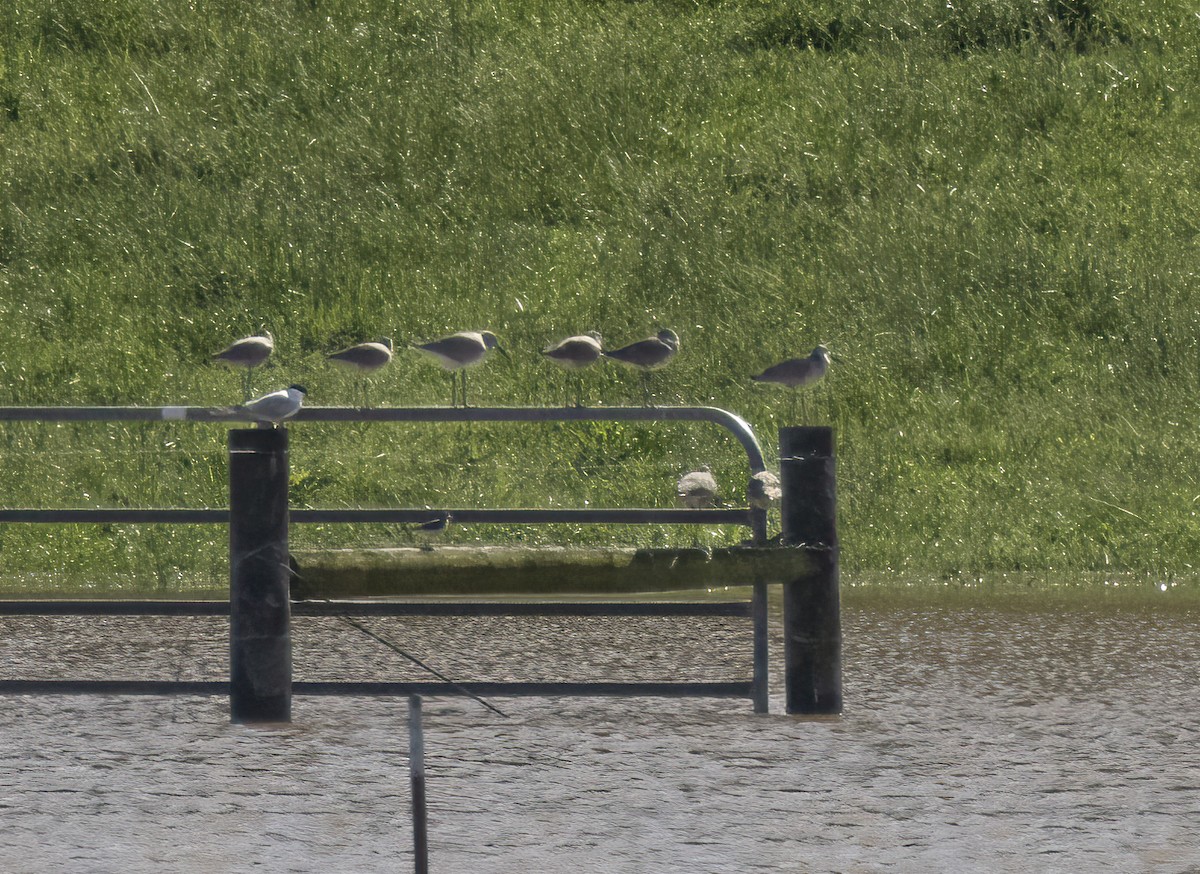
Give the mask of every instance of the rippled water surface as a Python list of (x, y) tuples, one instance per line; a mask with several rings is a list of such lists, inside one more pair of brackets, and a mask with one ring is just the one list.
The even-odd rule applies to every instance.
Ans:
[[(715, 700), (497, 699), (505, 720), (466, 700), (425, 701), (431, 868), (443, 872), (1050, 871), (1200, 871), (1200, 737), (1195, 716), (1200, 630), (1196, 612), (1088, 607), (1025, 610), (1002, 606), (913, 607), (909, 604), (845, 610), (845, 715), (819, 722), (783, 716), (777, 675), (770, 716), (754, 716), (747, 703)], [(230, 726), (225, 698), (0, 697), (0, 871), (9, 872), (388, 872), (412, 870), (404, 700), (297, 698), (290, 727)], [(479, 678), (741, 678), (751, 643), (743, 625), (699, 620), (685, 630), (664, 621), (491, 620), (372, 620), (373, 626), (442, 669)], [(220, 677), (225, 669), (225, 626), (210, 620), (25, 619), (0, 620), (0, 649), (6, 677)], [(338, 623), (296, 620), (297, 678), (416, 677), (399, 657)], [(649, 650), (656, 664), (641, 666), (636, 653)]]

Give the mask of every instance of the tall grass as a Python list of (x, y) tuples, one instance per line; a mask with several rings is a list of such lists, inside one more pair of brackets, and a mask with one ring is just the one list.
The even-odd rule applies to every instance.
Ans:
[[(597, 328), (614, 345), (670, 325), (682, 335), (683, 353), (656, 381), (660, 400), (721, 405), (747, 416), (767, 445), (793, 412), (787, 396), (750, 386), (750, 373), (825, 341), (838, 359), (809, 408), (838, 429), (845, 557), (851, 569), (931, 572), (1125, 570), (1186, 575), (1200, 549), (1196, 512), (1197, 260), (1200, 22), (1185, 4), (1094, 0), (687, 2), (394, 3), (360, 0), (265, 0), (259, 3), (18, 0), (0, 12), (0, 404), (232, 403), (239, 379), (206, 363), (228, 339), (266, 326), (277, 336), (276, 366), (256, 378), (261, 390), (302, 380), (313, 404), (352, 403), (352, 380), (323, 366), (323, 352), (385, 334), (410, 342), (465, 328), (492, 328), (515, 356), (471, 372), (477, 401), (519, 405), (563, 398), (570, 385), (535, 352), (564, 334)], [(737, 453), (701, 428), (589, 427), (294, 427), (294, 500), (307, 506), (668, 504), (679, 472), (708, 461), (733, 498), (743, 478)], [(223, 505), (223, 430), (203, 426), (3, 426), (0, 505)], [(10, 579), (128, 579), (169, 590), (220, 577), (223, 547), (215, 530), (8, 527), (0, 533), (4, 570)], [(393, 405), (445, 403), (449, 388), (438, 370), (405, 352), (376, 381), (373, 397)], [(451, 537), (676, 540), (692, 532), (468, 530)], [(297, 529), (298, 543), (396, 543), (411, 533), (383, 528)], [(639, 401), (637, 380), (610, 366), (587, 375), (594, 402)]]

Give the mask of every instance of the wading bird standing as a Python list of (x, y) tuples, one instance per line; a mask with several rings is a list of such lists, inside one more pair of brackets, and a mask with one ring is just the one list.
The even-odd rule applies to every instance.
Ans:
[(369, 406), (366, 375), (379, 370), (389, 363), (393, 356), (393, 343), (391, 338), (385, 337), (377, 342), (364, 342), (327, 356), (327, 360), (336, 366), (356, 372), (361, 377), (364, 407)]
[(248, 401), (251, 395), (251, 370), (267, 361), (273, 350), (274, 340), (270, 331), (264, 331), (262, 335), (249, 336), (236, 340), (223, 350), (211, 356), (213, 361), (235, 367), (243, 367), (246, 371), (244, 387), (244, 401)]
[[(601, 336), (594, 331), (586, 334), (569, 337), (544, 349), (542, 353), (547, 359), (568, 370), (579, 371), (599, 360), (603, 353)], [(577, 388), (576, 407), (582, 407), (582, 378), (577, 376)]]
[[(494, 348), (507, 358), (508, 354), (499, 344), (496, 335), (489, 331), (479, 332), (459, 332), (429, 343), (414, 347), (435, 359), (450, 373), (452, 385), (452, 407), (456, 402), (455, 374), (464, 369), (482, 362), (488, 351)], [(462, 401), (464, 407), (468, 406), (466, 391), (466, 375), (464, 371), (461, 376), (462, 382)]]
[(275, 428), (284, 420), (293, 416), (300, 410), (306, 391), (305, 386), (294, 384), (287, 388), (269, 393), (245, 404), (244, 408), (258, 421), (272, 424)]
[(679, 351), (679, 337), (674, 331), (666, 329), (661, 331), (655, 336), (631, 344), (616, 350), (603, 352), (603, 356), (641, 370), (642, 374), (645, 407), (650, 405), (650, 395), (649, 386), (650, 372), (664, 367)]
[[(818, 345), (808, 357), (789, 359), (768, 368), (758, 375), (751, 377), (755, 381), (782, 385), (797, 391), (813, 384), (826, 375), (830, 361), (830, 353), (824, 345)], [(801, 400), (804, 416), (807, 420), (807, 408), (805, 395), (801, 394)]]

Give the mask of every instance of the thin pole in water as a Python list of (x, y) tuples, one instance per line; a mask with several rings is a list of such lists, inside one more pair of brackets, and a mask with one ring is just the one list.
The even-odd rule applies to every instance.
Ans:
[(409, 735), (410, 747), (409, 751), (412, 806), (414, 861), (416, 874), (428, 874), (428, 849), (423, 732), (422, 723), (422, 698), (418, 695), (409, 695)]

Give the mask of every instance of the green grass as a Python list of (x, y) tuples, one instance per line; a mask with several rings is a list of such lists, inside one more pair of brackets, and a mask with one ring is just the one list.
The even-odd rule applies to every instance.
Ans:
[[(838, 431), (844, 562), (852, 573), (1118, 572), (1187, 576), (1199, 551), (1196, 399), (1200, 384), (1197, 234), (1200, 211), (1200, 20), (1178, 0), (975, 0), (963, 3), (858, 0), (438, 3), (325, 0), (242, 2), (15, 0), (0, 15), (0, 404), (226, 404), (240, 399), (238, 375), (209, 366), (207, 356), (232, 338), (267, 327), (277, 336), (276, 366), (255, 378), (262, 390), (301, 380), (315, 405), (351, 403), (353, 380), (324, 366), (323, 353), (386, 333), (403, 342), (487, 326), (514, 355), (471, 372), (476, 401), (504, 404), (556, 402), (571, 386), (535, 352), (560, 336), (594, 328), (616, 345), (669, 325), (682, 336), (683, 353), (657, 380), (660, 401), (722, 405), (748, 418), (772, 455), (776, 427), (793, 422), (788, 398), (747, 382), (761, 367), (826, 342), (837, 361), (809, 408)], [(739, 453), (703, 427), (302, 427), (293, 428), (293, 501), (301, 506), (670, 504), (676, 475), (708, 461), (732, 497), (742, 488)], [(225, 501), (224, 430), (209, 426), (0, 426), (0, 506), (222, 506)], [(5, 585), (137, 585), (174, 593), (224, 577), (223, 530), (7, 526), (0, 533)], [(374, 397), (391, 404), (444, 404), (449, 388), (437, 369), (404, 352), (374, 384)], [(458, 540), (692, 541), (692, 530), (453, 530)], [(297, 545), (401, 542), (411, 534), (382, 527), (296, 528)], [(609, 365), (587, 375), (594, 401), (638, 401), (637, 380)], [(725, 543), (738, 532), (699, 532), (704, 542)]]

